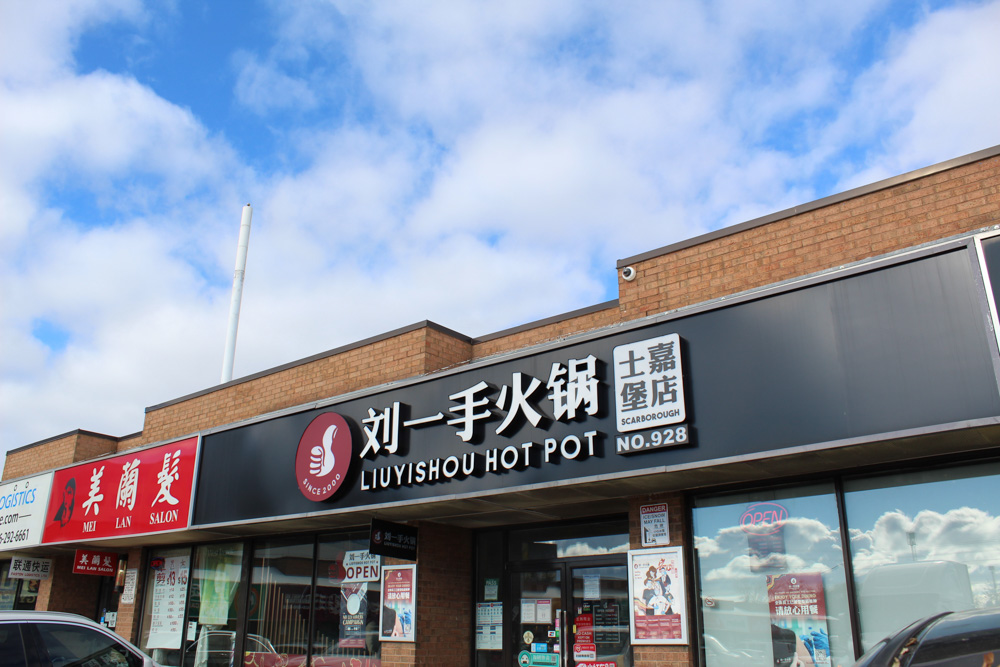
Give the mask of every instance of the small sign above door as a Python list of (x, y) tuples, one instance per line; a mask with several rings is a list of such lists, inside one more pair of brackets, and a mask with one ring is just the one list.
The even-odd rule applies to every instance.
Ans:
[(369, 552), (375, 555), (380, 555), (416, 561), (417, 557), (417, 545), (418, 529), (414, 526), (372, 519), (371, 526)]

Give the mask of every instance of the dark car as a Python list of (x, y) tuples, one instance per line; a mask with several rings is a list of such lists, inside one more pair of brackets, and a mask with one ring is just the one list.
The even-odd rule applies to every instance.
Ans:
[(137, 648), (103, 626), (81, 616), (66, 613), (33, 611), (0, 611), (0, 664), (4, 667), (68, 667), (72, 666), (157, 667), (156, 663)]
[(917, 621), (879, 642), (865, 653), (856, 663), (854, 667), (912, 667), (936, 665), (986, 667), (1000, 664), (1000, 607), (937, 614)]

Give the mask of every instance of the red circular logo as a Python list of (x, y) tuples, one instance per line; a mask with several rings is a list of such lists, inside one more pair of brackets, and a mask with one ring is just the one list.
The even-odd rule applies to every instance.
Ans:
[(339, 488), (343, 482), (349, 469), (353, 451), (350, 428), (345, 419), (338, 414), (330, 412), (318, 415), (306, 428), (299, 442), (296, 454), (295, 469), (297, 484), (305, 497), (314, 501), (321, 501), (330, 498)]

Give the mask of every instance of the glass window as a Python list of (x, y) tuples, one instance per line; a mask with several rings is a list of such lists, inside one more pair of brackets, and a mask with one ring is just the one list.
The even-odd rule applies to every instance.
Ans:
[(178, 667), (181, 663), (181, 653), (183, 636), (184, 614), (190, 563), (190, 548), (182, 548), (153, 550), (149, 561), (144, 602), (142, 628), (139, 646), (163, 667)]
[(103, 633), (89, 628), (57, 623), (43, 623), (35, 625), (53, 667), (61, 667), (71, 665), (115, 665), (125, 667), (142, 667), (142, 659), (134, 653), (126, 648), (122, 643)]
[(476, 606), (475, 631), (476, 667), (499, 667), (502, 663), (503, 616), (502, 587), (504, 567), (503, 533), (499, 531), (483, 532), (477, 536), (477, 564), (475, 584), (475, 602)]
[(10, 610), (14, 609), (15, 603), (15, 598), (19, 580), (15, 579), (9, 578), (8, 574), (11, 561), (0, 561), (0, 610)]
[(224, 543), (200, 546), (195, 549), (191, 574), (191, 589), (188, 607), (188, 620), (184, 661), (185, 667), (228, 667), (231, 663), (237, 625), (237, 593), (240, 585), (243, 553), (243, 543)]
[(313, 665), (332, 664), (331, 657), (349, 657), (352, 663), (367, 664), (380, 656), (378, 625), (381, 600), (380, 595), (381, 557), (368, 554), (369, 535), (364, 533), (349, 535), (321, 536), (319, 541), (314, 614)]
[(917, 619), (936, 612), (1000, 605), (996, 570), (1000, 563), (1000, 462), (944, 469), (902, 473), (845, 482), (845, 506), (851, 538), (851, 551), (860, 619), (862, 643), (866, 649), (886, 636)]
[(703, 627), (702, 647), (708, 667), (727, 665), (832, 665), (853, 663), (854, 653), (836, 498), (832, 484), (826, 484), (696, 499), (693, 512), (697, 571)]
[(510, 535), (510, 559), (515, 561), (601, 555), (613, 553), (627, 553), (629, 546), (629, 538), (627, 524), (624, 520), (609, 520), (582, 524), (541, 527), (512, 531)]
[(301, 658), (307, 654), (313, 573), (314, 542), (309, 540), (265, 540), (254, 548), (244, 664), (272, 664), (282, 654)]

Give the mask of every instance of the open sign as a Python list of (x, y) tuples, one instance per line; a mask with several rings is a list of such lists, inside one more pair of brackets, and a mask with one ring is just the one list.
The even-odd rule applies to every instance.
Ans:
[(777, 533), (788, 518), (788, 510), (777, 503), (764, 502), (751, 505), (745, 510), (740, 519), (740, 526), (744, 532), (756, 535), (767, 535)]
[(379, 581), (381, 577), (381, 564), (379, 556), (371, 554), (367, 551), (346, 551), (344, 557), (343, 564), (344, 574), (343, 583), (354, 583)]

